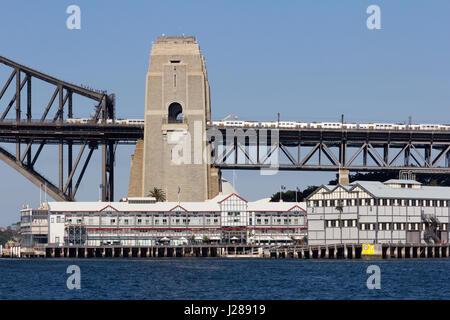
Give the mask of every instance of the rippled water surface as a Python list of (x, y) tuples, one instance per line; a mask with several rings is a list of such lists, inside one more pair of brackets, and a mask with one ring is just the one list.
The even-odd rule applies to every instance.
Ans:
[[(104, 259), (100, 260), (72, 259), (46, 259), (38, 260), (0, 259), (0, 299), (290, 299), (450, 299), (450, 259), (381, 260), (377, 261), (348, 260), (331, 261), (327, 260), (259, 259), (181, 258), (157, 258), (155, 259)], [(369, 290), (365, 284), (370, 274), (366, 273), (368, 265), (379, 265), (381, 272), (381, 290)], [(68, 290), (66, 283), (69, 276), (66, 272), (69, 265), (78, 265), (81, 271), (81, 290)]]

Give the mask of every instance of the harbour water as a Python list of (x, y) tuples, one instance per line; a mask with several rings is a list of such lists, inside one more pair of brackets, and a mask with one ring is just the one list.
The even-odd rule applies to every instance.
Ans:
[[(285, 299), (289, 300), (318, 299), (450, 299), (450, 259), (376, 260), (372, 261), (354, 260), (250, 259), (185, 258), (105, 259), (0, 259), (0, 299), (172, 299)], [(81, 273), (81, 289), (68, 290), (66, 283), (70, 274), (65, 272), (70, 264), (79, 266)], [(381, 271), (381, 288), (369, 290), (366, 284), (369, 277), (367, 267), (371, 265), (378, 265)]]

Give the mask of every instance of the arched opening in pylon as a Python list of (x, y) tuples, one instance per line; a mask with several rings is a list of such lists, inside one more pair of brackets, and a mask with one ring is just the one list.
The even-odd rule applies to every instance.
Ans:
[(179, 123), (183, 121), (183, 118), (182, 107), (179, 103), (175, 102), (169, 105), (168, 112), (168, 122), (171, 123)]

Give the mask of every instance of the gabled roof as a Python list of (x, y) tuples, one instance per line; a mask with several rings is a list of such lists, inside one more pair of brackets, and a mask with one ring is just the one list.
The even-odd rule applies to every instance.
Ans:
[(118, 212), (120, 211), (111, 205), (109, 204), (103, 208), (97, 211), (100, 211), (98, 212), (107, 211), (112, 211), (110, 210), (106, 210), (109, 208), (113, 210), (114, 211)]
[(233, 194), (230, 194), (226, 197), (220, 201), (217, 202), (220, 204), (229, 198), (233, 196), (235, 196), (242, 200), (243, 201), (247, 203), (248, 201), (243, 198), (237, 194), (235, 193), (231, 193)]
[(356, 181), (347, 186), (341, 185), (340, 184), (334, 185), (323, 185), (319, 186), (316, 190), (307, 197), (306, 200), (308, 200), (314, 195), (322, 188), (326, 189), (328, 193), (332, 193), (333, 192), (340, 187), (347, 191), (348, 192), (352, 192), (356, 187), (360, 187), (361, 189), (375, 197), (369, 190), (359, 183), (359, 181)]
[(176, 206), (169, 210), (170, 211), (183, 211), (187, 212), (189, 210), (187, 210), (180, 205), (176, 205)]

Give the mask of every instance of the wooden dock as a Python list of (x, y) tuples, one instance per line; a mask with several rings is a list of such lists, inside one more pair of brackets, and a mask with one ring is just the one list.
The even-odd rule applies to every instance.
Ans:
[(270, 258), (286, 258), (309, 259), (391, 259), (434, 258), (449, 258), (450, 244), (404, 244), (396, 243), (394, 244), (381, 244), (373, 245), (377, 248), (373, 254), (363, 254), (363, 244), (310, 245), (306, 246), (291, 246), (272, 248), (268, 249)]
[(41, 254), (36, 254), (32, 252), (22, 253), (22, 257), (31, 258), (39, 257), (52, 258), (144, 258), (167, 257), (229, 257), (234, 256), (259, 257), (263, 257), (264, 248), (260, 246), (246, 245), (193, 245), (171, 246), (167, 245), (149, 246), (105, 246), (47, 246), (41, 249)]
[(167, 245), (132, 247), (128, 246), (46, 246), (42, 248), (33, 250), (28, 249), (22, 250), (21, 258), (145, 258), (168, 257), (218, 257), (241, 258), (281, 258), (304, 259), (396, 259), (429, 258), (448, 258), (450, 254), (450, 244), (400, 244), (377, 244), (375, 252), (371, 254), (364, 253), (362, 244), (305, 245), (299, 246), (292, 245), (282, 246), (262, 246), (239, 244), (208, 244), (173, 246)]

